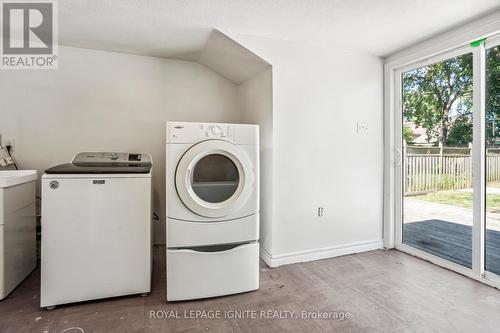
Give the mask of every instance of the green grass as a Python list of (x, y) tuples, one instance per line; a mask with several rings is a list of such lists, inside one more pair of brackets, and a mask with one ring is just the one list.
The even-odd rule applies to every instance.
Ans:
[[(414, 199), (433, 202), (467, 208), (472, 208), (473, 204), (473, 196), (472, 192), (461, 191), (453, 190), (449, 190), (445, 191), (439, 191), (423, 195), (418, 195), (410, 197)], [(500, 213), (500, 194), (489, 193), (486, 197), (487, 199), (487, 211), (489, 212)]]

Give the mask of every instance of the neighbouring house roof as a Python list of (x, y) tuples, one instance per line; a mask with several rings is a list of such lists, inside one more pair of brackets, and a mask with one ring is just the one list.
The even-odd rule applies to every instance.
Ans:
[(417, 125), (413, 122), (405, 122), (404, 125), (408, 127), (412, 131), (413, 139), (413, 144), (425, 144), (438, 142), (438, 140), (436, 139), (430, 139), (430, 141), (427, 141), (428, 137), (426, 133), (426, 129)]

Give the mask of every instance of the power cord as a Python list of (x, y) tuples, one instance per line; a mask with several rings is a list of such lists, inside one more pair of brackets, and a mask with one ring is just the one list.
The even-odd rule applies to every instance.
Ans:
[(13, 160), (13, 164), (16, 170), (19, 170), (19, 168), (15, 160), (11, 154), (12, 146), (13, 145), (6, 145), (6, 149), (8, 154), (12, 159)]

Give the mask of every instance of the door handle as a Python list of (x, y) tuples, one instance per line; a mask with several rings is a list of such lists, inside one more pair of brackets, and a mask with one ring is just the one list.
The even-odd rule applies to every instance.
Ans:
[(402, 157), (402, 153), (401, 149), (395, 149), (395, 154), (396, 156), (395, 161), (394, 163), (396, 167), (397, 167), (401, 166), (403, 155)]

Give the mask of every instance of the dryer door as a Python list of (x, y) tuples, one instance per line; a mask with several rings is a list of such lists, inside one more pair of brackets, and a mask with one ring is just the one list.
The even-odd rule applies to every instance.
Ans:
[(249, 198), (254, 184), (254, 174), (252, 164), (246, 153), (236, 146), (228, 142), (220, 140), (208, 140), (195, 145), (188, 150), (181, 158), (177, 167), (175, 179), (178, 195), (188, 209), (201, 216), (213, 218), (218, 218), (226, 216), (241, 208)]

